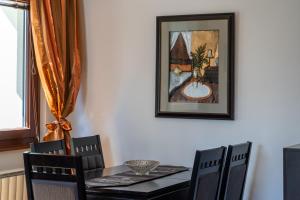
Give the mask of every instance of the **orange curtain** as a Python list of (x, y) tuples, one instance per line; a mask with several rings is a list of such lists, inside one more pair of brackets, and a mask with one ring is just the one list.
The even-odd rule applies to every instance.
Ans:
[(70, 131), (72, 130), (71, 123), (65, 118), (73, 111), (80, 85), (80, 78), (81, 68), (80, 64), (78, 16), (78, 4), (77, 0), (30, 0), (30, 13), (32, 33), (36, 63), (43, 90), (49, 107), (56, 120), (46, 125), (48, 131), (44, 137), (45, 141), (65, 139), (67, 154), (70, 154)]

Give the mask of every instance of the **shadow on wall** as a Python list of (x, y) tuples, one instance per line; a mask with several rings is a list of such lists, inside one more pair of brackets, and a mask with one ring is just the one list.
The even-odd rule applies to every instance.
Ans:
[(112, 166), (113, 166), (114, 162), (113, 164), (112, 154), (110, 142), (109, 138), (104, 136), (100, 134), (101, 141), (104, 157), (105, 162), (105, 166), (109, 167)]
[[(253, 158), (254, 158), (256, 159), (252, 161), (254, 167), (253, 170), (253, 177), (256, 177), (257, 176), (258, 168), (258, 163), (261, 162), (262, 162), (262, 156), (261, 158), (262, 151), (262, 147), (261, 145), (257, 145), (257, 148), (255, 154), (256, 152), (256, 156), (252, 155), (250, 156)], [(254, 189), (255, 185), (254, 178), (251, 178), (251, 183), (248, 184), (250, 184), (249, 189), (250, 187), (249, 198), (247, 199), (254, 199)], [(248, 177), (249, 175), (249, 171), (248, 173)], [(247, 179), (248, 181), (249, 179), (249, 177)]]
[[(84, 8), (84, 4), (83, 0), (79, 0), (81, 1), (78, 1), (79, 11), (79, 20), (80, 40), (80, 49), (81, 59), (81, 87), (78, 95), (77, 104), (83, 104), (83, 106), (86, 102), (86, 98), (87, 84), (87, 70), (88, 62), (87, 58), (86, 39), (85, 20)], [(80, 107), (81, 109), (81, 106), (77, 106), (77, 108)], [(80, 101), (79, 99), (80, 97)]]
[(70, 120), (72, 123), (73, 128), (72, 137), (82, 137), (96, 134), (100, 134), (101, 143), (104, 155), (106, 166), (111, 166), (113, 163), (111, 147), (109, 138), (104, 136), (106, 135), (100, 131), (95, 131), (92, 126), (88, 117), (85, 110), (87, 102), (86, 98), (88, 89), (87, 86), (87, 70), (88, 62), (87, 58), (86, 39), (85, 19), (84, 8), (84, 0), (78, 1), (79, 9), (79, 16), (80, 38), (81, 65), (82, 70), (81, 73), (81, 85), (77, 99), (74, 113), (70, 114)]

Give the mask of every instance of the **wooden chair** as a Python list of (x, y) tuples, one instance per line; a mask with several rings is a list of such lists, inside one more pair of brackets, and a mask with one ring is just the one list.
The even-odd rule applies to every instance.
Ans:
[(227, 156), (225, 164), (223, 176), (220, 196), (222, 200), (242, 200), (243, 196), (244, 187), (245, 185), (247, 172), (252, 145), (251, 141), (246, 143), (235, 145), (229, 145), (228, 150)]
[(221, 181), (221, 178), (226, 148), (222, 146), (222, 147), (218, 148), (201, 151), (197, 151), (195, 156), (194, 165), (192, 173), (191, 183), (189, 195), (189, 200), (218, 200), (219, 189)]
[(60, 140), (56, 141), (51, 141), (47, 142), (33, 143), (30, 144), (31, 152), (40, 153), (44, 153), (57, 154), (64, 155), (66, 154), (66, 150), (64, 142), (64, 140)]
[[(82, 166), (82, 160), (81, 156), (73, 156), (57, 155), (34, 153), (26, 152), (23, 154), (24, 160), (25, 171), (27, 190), (29, 200), (61, 200), (59, 199), (68, 200), (86, 200), (86, 195), (84, 178)], [(35, 169), (45, 169), (47, 170), (39, 171)], [(66, 175), (66, 171), (73, 172)]]
[(75, 155), (81, 155), (83, 160), (83, 167), (84, 171), (89, 170), (103, 169), (105, 166), (103, 154), (102, 150), (100, 136), (98, 135), (94, 135), (96, 136), (92, 136), (77, 138), (72, 138), (73, 151)]

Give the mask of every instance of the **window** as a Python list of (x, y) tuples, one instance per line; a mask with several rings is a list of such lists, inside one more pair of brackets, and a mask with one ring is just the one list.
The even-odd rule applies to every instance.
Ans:
[(38, 100), (37, 77), (32, 60), (29, 23), (29, 12), (27, 4), (13, 1), (5, 0), (7, 1), (0, 0), (0, 151), (24, 148), (35, 139), (38, 128)]

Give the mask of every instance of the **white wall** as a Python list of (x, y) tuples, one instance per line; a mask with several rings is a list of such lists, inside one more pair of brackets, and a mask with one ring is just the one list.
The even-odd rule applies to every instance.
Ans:
[[(299, 121), (300, 117), (299, 63), (300, 51), (299, 0), (196, 0), (86, 0), (84, 6), (87, 49), (87, 60), (85, 69), (83, 73), (83, 81), (75, 112), (71, 118), (73, 122), (73, 136), (81, 136), (97, 133), (101, 134), (104, 149), (106, 164), (111, 165), (119, 164), (126, 160), (138, 158), (148, 159), (156, 159), (166, 163), (192, 166), (195, 150), (202, 149), (243, 142), (249, 140), (254, 142), (251, 164), (247, 181), (245, 199), (264, 200), (282, 200), (282, 147), (300, 142)], [(236, 119), (232, 121), (170, 119), (154, 118), (155, 74), (155, 16), (162, 15), (212, 13), (219, 12), (236, 12), (236, 106)], [(1, 165), (12, 157), (2, 153), (0, 157)], [(10, 165), (14, 167), (15, 163), (11, 161)]]
[[(202, 0), (87, 0), (84, 5), (87, 49), (87, 65), (84, 73), (81, 94), (78, 100), (77, 109), (73, 116), (74, 135), (85, 135), (93, 133), (101, 133), (106, 161), (110, 165), (119, 164), (128, 159), (141, 158), (151, 158), (167, 163), (191, 166), (193, 162), (195, 150), (202, 149), (243, 142), (249, 140), (254, 142), (253, 151), (246, 190), (246, 199), (265, 200), (273, 200), (282, 199), (282, 147), (300, 142), (299, 122), (300, 116), (299, 63), (300, 51), (299, 0), (212, 0), (208, 1)], [(232, 121), (170, 119), (154, 118), (155, 74), (155, 43), (156, 39), (155, 16), (163, 15), (212, 13), (219, 12), (236, 12), (236, 106), (236, 119)]]
[(27, 150), (22, 150), (10, 151), (0, 152), (0, 172), (3, 170), (8, 170), (12, 169), (21, 168), (23, 167), (23, 157), (22, 153)]

